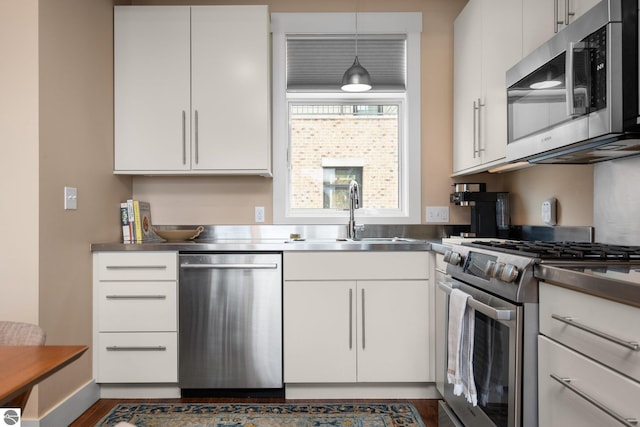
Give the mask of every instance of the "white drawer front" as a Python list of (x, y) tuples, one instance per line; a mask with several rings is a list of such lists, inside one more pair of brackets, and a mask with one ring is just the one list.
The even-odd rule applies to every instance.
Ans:
[(540, 335), (539, 342), (539, 426), (556, 427), (578, 426), (585, 427), (623, 426), (613, 415), (607, 413), (550, 376), (552, 374), (571, 380), (569, 384), (622, 418), (640, 419), (640, 384), (605, 367), (567, 348)]
[(429, 252), (414, 251), (408, 252), (370, 252), (366, 251), (354, 252), (335, 251), (333, 252), (285, 252), (283, 259), (283, 272), (285, 280), (420, 280), (429, 278)]
[(102, 383), (176, 383), (178, 378), (177, 333), (99, 333), (98, 361), (97, 382)]
[(97, 253), (95, 259), (97, 263), (97, 270), (98, 280), (102, 281), (153, 280), (177, 280), (177, 265), (178, 261), (176, 252), (107, 252)]
[(544, 283), (540, 283), (540, 332), (598, 361), (635, 379), (640, 381), (640, 351), (636, 351), (554, 318), (553, 315), (571, 319), (575, 322), (629, 343), (640, 343), (640, 309), (630, 306)]
[(98, 287), (99, 297), (98, 322), (98, 331), (103, 332), (149, 332), (154, 331), (163, 332), (175, 332), (177, 328), (177, 287), (176, 282), (99, 282)]

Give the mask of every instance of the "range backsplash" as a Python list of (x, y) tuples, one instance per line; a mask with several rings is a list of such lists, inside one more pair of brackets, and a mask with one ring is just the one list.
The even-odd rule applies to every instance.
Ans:
[(640, 157), (610, 161), (597, 164), (594, 169), (594, 212), (595, 242), (630, 245), (640, 245), (640, 218), (638, 214), (640, 207), (640, 192), (637, 187), (640, 180)]

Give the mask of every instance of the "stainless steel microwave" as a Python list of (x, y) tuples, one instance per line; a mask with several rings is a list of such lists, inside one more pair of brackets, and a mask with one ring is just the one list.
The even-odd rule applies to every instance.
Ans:
[(603, 0), (506, 72), (508, 130), (507, 161), (525, 161), (532, 163), (590, 163), (640, 154), (638, 2), (629, 0)]

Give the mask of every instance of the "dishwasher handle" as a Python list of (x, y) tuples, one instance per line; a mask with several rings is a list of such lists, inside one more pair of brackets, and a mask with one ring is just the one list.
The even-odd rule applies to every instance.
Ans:
[(277, 269), (279, 264), (275, 263), (204, 263), (192, 264), (184, 263), (180, 264), (180, 268), (187, 269)]

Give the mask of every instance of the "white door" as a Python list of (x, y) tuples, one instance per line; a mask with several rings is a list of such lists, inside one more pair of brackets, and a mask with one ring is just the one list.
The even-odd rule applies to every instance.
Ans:
[(356, 283), (351, 281), (284, 281), (283, 319), (284, 335), (284, 383), (327, 383), (356, 382), (356, 344), (355, 323), (356, 297), (355, 293)]
[(114, 8), (114, 59), (115, 171), (175, 171), (188, 170), (190, 153), (189, 145), (190, 83), (190, 38), (189, 7), (123, 6)]
[(471, 0), (456, 18), (454, 26), (454, 104), (453, 155), (453, 171), (457, 172), (478, 165), (480, 160), (477, 150), (477, 120), (478, 116), (477, 105), (481, 95), (482, 77), (482, 21), (481, 16), (482, 0)]
[(428, 280), (404, 280), (402, 281), (358, 281), (358, 305), (357, 316), (358, 354), (357, 358), (358, 382), (421, 382), (434, 381), (429, 375), (429, 358), (428, 345), (429, 339)]
[(193, 137), (192, 170), (240, 171), (245, 170), (270, 170), (270, 95), (269, 18), (267, 6), (193, 6), (192, 11), (192, 115)]
[(480, 152), (481, 163), (489, 163), (506, 157), (507, 135), (507, 108), (506, 85), (506, 71), (518, 62), (522, 57), (522, 30), (521, 26), (522, 2), (510, 0), (492, 0), (483, 2), (482, 90), (482, 106), (480, 110), (480, 120), (481, 130), (478, 144)]

